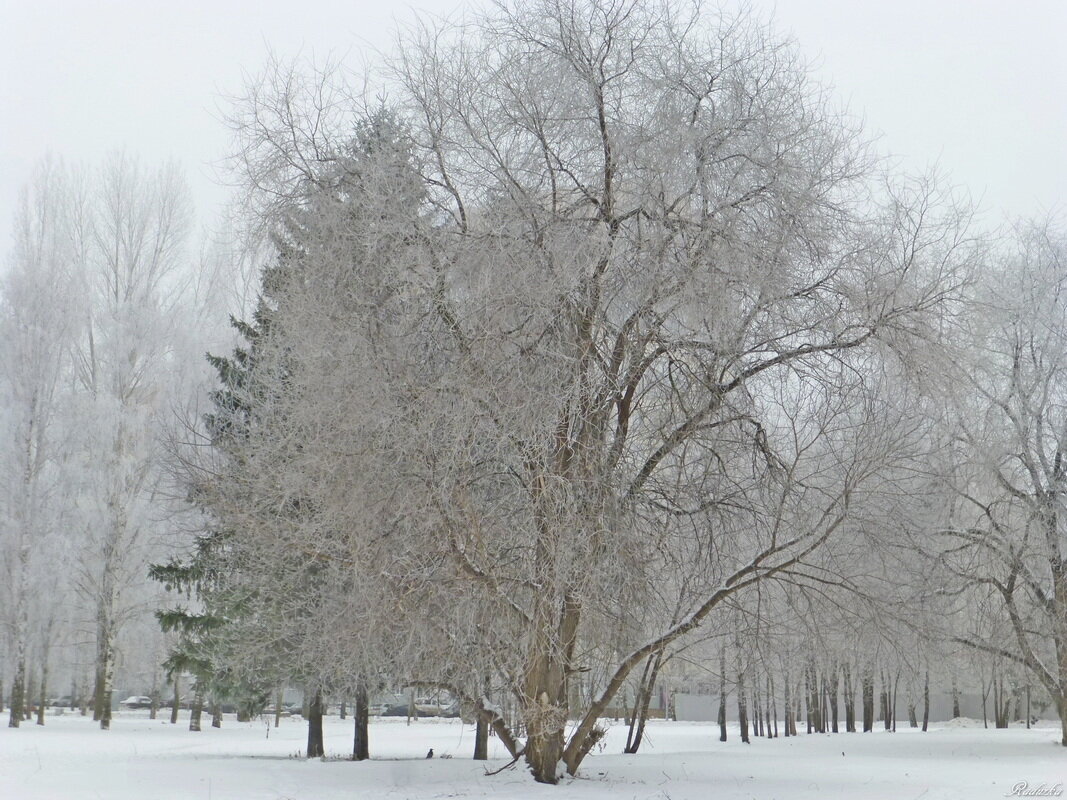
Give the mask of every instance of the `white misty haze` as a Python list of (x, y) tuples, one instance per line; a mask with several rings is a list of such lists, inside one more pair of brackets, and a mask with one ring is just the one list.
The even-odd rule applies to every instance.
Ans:
[[(0, 0), (0, 251), (8, 251), (18, 193), (38, 158), (48, 151), (73, 160), (97, 160), (107, 150), (125, 146), (149, 163), (173, 156), (185, 166), (202, 219), (223, 196), (211, 165), (226, 152), (230, 137), (217, 118), (220, 95), (240, 89), (243, 70), (254, 72), (263, 64), (268, 45), (281, 56), (344, 54), (354, 63), (365, 45), (387, 47), (394, 19), (409, 19), (413, 9), (444, 15), (462, 7), (458, 0), (418, 0), (408, 3), (331, 0), (241, 2), (237, 0), (190, 0), (184, 3), (60, 0)], [(883, 146), (919, 170), (936, 162), (994, 213), (1034, 215), (1062, 208), (1061, 191), (1067, 180), (1067, 64), (1061, 39), (1067, 28), (1067, 5), (1060, 0), (902, 0), (884, 1), (823, 0), (753, 0), (759, 15), (773, 14), (778, 28), (796, 36), (818, 75), (885, 137)]]

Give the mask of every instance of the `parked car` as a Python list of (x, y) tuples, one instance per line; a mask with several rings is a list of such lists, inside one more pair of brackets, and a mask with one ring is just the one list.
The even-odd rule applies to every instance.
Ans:
[(151, 707), (152, 701), (150, 697), (146, 696), (131, 696), (119, 702), (120, 706), (127, 709), (143, 709)]
[(73, 707), (73, 702), (71, 696), (61, 696), (48, 699), (46, 702), (47, 706), (52, 707)]

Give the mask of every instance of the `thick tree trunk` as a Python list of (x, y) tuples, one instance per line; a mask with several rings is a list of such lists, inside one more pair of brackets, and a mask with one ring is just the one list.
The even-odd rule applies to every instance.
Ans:
[(25, 674), (26, 670), (25, 659), (16, 660), (15, 675), (12, 684), (8, 727), (19, 728), (23, 719), (25, 697)]
[(321, 688), (316, 687), (309, 704), (308, 713), (307, 758), (324, 757), (323, 714), (323, 700)]
[[(536, 781), (554, 784), (558, 782), (560, 765), (566, 752), (566, 769), (570, 775), (576, 774), (579, 764), (604, 733), (599, 729), (580, 724), (568, 748), (565, 736), (569, 678), (581, 614), (581, 603), (577, 596), (565, 591), (559, 606), (548, 596), (538, 603), (533, 614), (535, 629), (538, 633), (530, 657), (523, 693), (524, 699), (523, 718), (527, 734), (525, 753), (526, 762)], [(541, 562), (547, 565), (553, 562), (555, 555), (544, 551), (550, 540), (550, 536), (537, 543)]]
[(189, 730), (193, 732), (200, 732), (201, 728), (202, 714), (204, 702), (203, 697), (203, 693), (200, 680), (198, 679), (194, 689), (193, 701), (191, 705), (191, 710), (189, 726)]
[(215, 728), (221, 728), (222, 726), (223, 713), (221, 704), (217, 698), (212, 698), (211, 707), (211, 712), (212, 720), (211, 725)]
[(353, 710), (354, 725), (353, 742), (353, 760), (360, 761), (369, 759), (369, 703), (366, 677), (361, 675), (358, 679), (355, 694)]
[(476, 718), (475, 744), (473, 760), (488, 760), (489, 721), (484, 714), (478, 714)]
[(917, 728), (918, 724), (916, 712), (916, 706), (914, 701), (909, 696), (908, 711), (909, 728)]

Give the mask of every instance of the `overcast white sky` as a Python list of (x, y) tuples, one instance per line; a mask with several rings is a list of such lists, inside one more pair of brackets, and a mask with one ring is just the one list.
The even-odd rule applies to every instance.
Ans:
[[(167, 0), (0, 0), (0, 250), (7, 251), (18, 192), (37, 160), (49, 151), (69, 159), (94, 161), (109, 150), (123, 146), (150, 162), (174, 156), (184, 164), (204, 220), (223, 195), (210, 164), (225, 154), (229, 136), (217, 118), (220, 95), (240, 89), (243, 71), (257, 72), (269, 47), (281, 55), (357, 52), (368, 44), (386, 46), (394, 18), (407, 19), (413, 8), (444, 15), (460, 7), (458, 0), (416, 0), (402, 4), (361, 0)], [(793, 34), (815, 66), (815, 72), (866, 118), (869, 128), (884, 134), (884, 148), (919, 170), (935, 162), (982, 201), (991, 214), (1030, 215), (1067, 210), (1067, 0), (751, 0), (757, 11), (773, 16), (780, 31)]]

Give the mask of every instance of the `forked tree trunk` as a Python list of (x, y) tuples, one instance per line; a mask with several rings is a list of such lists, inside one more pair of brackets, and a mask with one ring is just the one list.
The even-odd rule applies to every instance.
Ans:
[(316, 687), (308, 707), (308, 717), (307, 758), (315, 758), (324, 756), (323, 715), (323, 700), (321, 688)]
[(366, 677), (361, 674), (357, 680), (353, 710), (354, 725), (353, 742), (353, 760), (360, 761), (369, 759), (369, 703)]
[(651, 699), (662, 661), (662, 651), (656, 651), (646, 662), (635, 700), (635, 704), (631, 715), (626, 744), (623, 753), (632, 754), (637, 753), (641, 744)]

